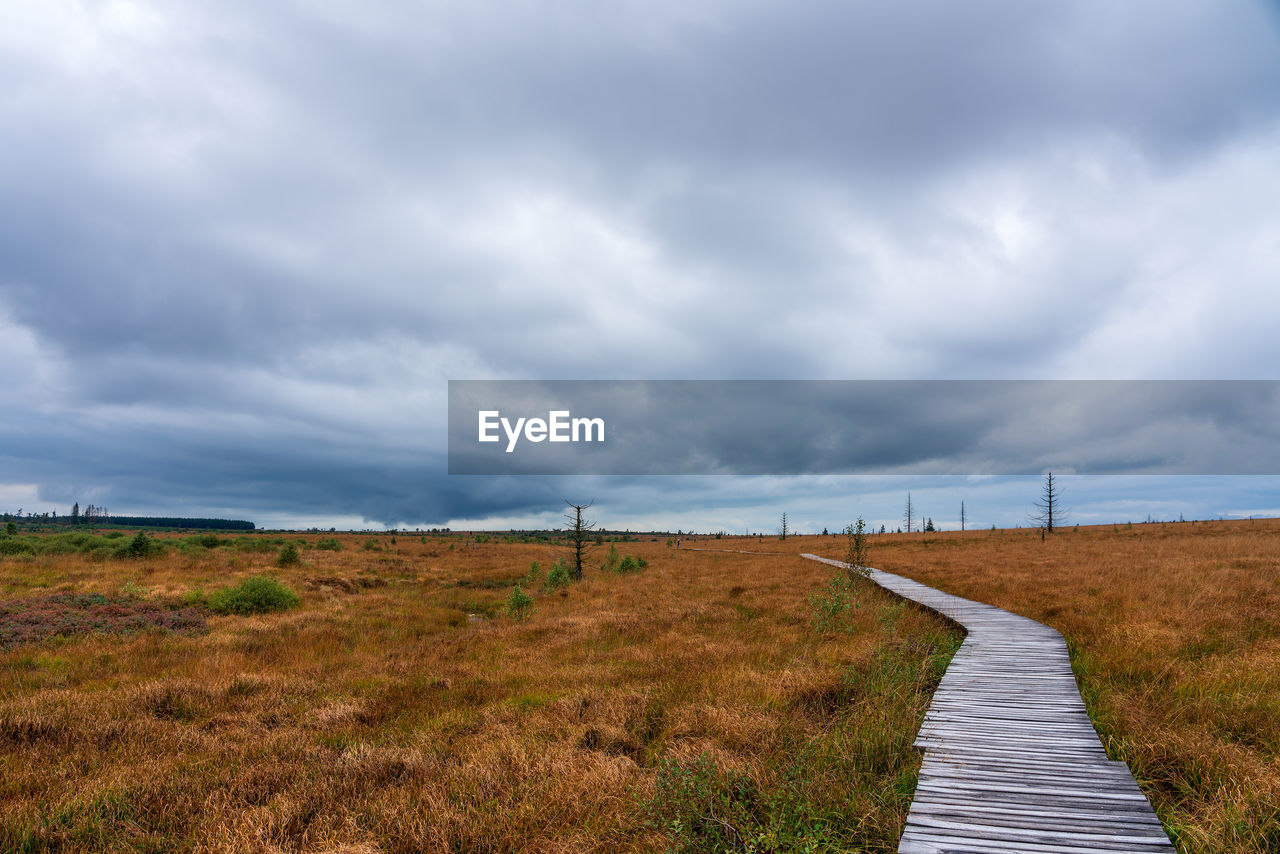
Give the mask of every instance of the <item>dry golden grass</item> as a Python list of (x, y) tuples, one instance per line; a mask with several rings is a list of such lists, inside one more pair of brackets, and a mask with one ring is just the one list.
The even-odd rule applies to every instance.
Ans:
[[(1067, 528), (1042, 541), (1036, 530), (873, 536), (873, 566), (916, 579), (946, 591), (996, 605), (1050, 624), (1065, 634), (1089, 709), (1112, 757), (1127, 760), (1182, 852), (1280, 852), (1280, 520), (1151, 524)], [(841, 558), (841, 546), (831, 538), (806, 538), (787, 545)]]
[[(809, 813), (841, 821), (843, 837), (871, 850), (892, 850), (909, 802), (917, 763), (909, 748), (938, 668), (956, 636), (933, 617), (867, 588), (845, 634), (816, 634), (807, 598), (829, 578), (830, 568), (789, 555), (673, 551), (660, 541), (619, 545), (649, 560), (647, 571), (623, 576), (594, 572), (563, 592), (537, 593), (533, 615), (519, 623), (501, 615), (501, 602), (535, 559), (547, 567), (561, 552), (545, 546), (450, 538), (376, 537), (382, 551), (363, 550), (364, 536), (341, 536), (342, 552), (302, 549), (303, 564), (277, 569), (271, 552), (171, 549), (162, 557), (135, 561), (27, 555), (0, 559), (0, 597), (11, 600), (52, 592), (115, 593), (127, 585), (154, 597), (179, 596), (269, 572), (303, 595), (299, 609), (266, 615), (210, 617), (208, 634), (87, 635), (0, 649), (0, 850), (217, 852), (656, 851), (672, 842), (644, 818), (663, 762), (686, 763), (705, 755), (727, 774), (746, 774), (763, 793), (790, 786)], [(743, 541), (742, 548), (784, 552), (775, 541)]]

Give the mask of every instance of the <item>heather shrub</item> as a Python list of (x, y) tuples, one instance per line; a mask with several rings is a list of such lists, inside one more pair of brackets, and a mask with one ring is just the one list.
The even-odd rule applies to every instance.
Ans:
[(185, 602), (145, 600), (127, 594), (119, 595), (58, 593), (45, 596), (0, 602), (0, 648), (25, 643), (39, 642), (53, 636), (72, 636), (97, 632), (119, 634), (158, 628), (183, 634), (201, 633), (206, 630), (205, 615), (202, 609)]

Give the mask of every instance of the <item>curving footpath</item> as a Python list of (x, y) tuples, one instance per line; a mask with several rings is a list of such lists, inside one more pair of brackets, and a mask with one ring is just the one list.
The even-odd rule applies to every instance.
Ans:
[[(1166, 833), (1125, 764), (1107, 758), (1077, 689), (1065, 642), (1058, 631), (1032, 620), (986, 604), (950, 595), (906, 578), (872, 569), (871, 577), (878, 585), (958, 622), (968, 633), (936, 690), (915, 745), (924, 751), (918, 784), (898, 850), (900, 854), (1004, 854), (1008, 852), (1052, 852), (1058, 854), (1093, 852), (1175, 852)], [(805, 553), (808, 558), (844, 568), (844, 562)]]

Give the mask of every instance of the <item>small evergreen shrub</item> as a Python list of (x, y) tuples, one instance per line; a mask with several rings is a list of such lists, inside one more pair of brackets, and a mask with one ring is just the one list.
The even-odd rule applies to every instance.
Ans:
[(299, 604), (300, 599), (296, 593), (273, 578), (266, 576), (256, 576), (247, 579), (237, 585), (220, 589), (209, 595), (207, 601), (209, 609), (215, 613), (226, 615), (230, 614), (245, 615), (287, 610)]
[(31, 544), (25, 541), (7, 536), (0, 539), (0, 556), (8, 556), (24, 554), (35, 554), (35, 550)]
[(637, 572), (647, 567), (647, 561), (643, 558), (627, 555), (621, 555), (615, 546), (611, 545), (600, 568), (604, 571), (620, 574), (627, 574)]
[(849, 618), (854, 610), (861, 607), (851, 576), (846, 572), (839, 572), (833, 576), (825, 588), (811, 595), (809, 601), (814, 629), (820, 633), (848, 631), (852, 628)]
[(847, 552), (844, 560), (849, 566), (848, 571), (852, 574), (870, 577), (870, 570), (868, 565), (870, 562), (868, 540), (864, 521), (860, 516), (856, 523), (848, 525), (845, 530), (847, 541)]
[(293, 543), (289, 543), (282, 548), (276, 557), (275, 564), (279, 567), (293, 566), (300, 563), (300, 556), (297, 548)]
[(522, 621), (530, 614), (533, 604), (533, 599), (521, 589), (517, 583), (512, 589), (507, 599), (506, 607), (508, 615), (516, 621)]
[(120, 587), (120, 595), (131, 600), (142, 600), (147, 598), (147, 590), (132, 580), (128, 580)]
[(535, 587), (544, 581), (544, 573), (539, 561), (533, 560), (530, 565), (526, 578), (529, 585)]
[(748, 775), (719, 770), (711, 757), (704, 753), (686, 764), (668, 758), (660, 764), (653, 796), (644, 807), (647, 826), (667, 834), (671, 851), (683, 854), (698, 852), (733, 852), (750, 850), (762, 822), (763, 805), (756, 785)]
[(264, 553), (273, 551), (276, 545), (269, 540), (256, 537), (242, 537), (236, 540), (236, 548), (241, 551), (248, 553)]
[(150, 557), (163, 551), (163, 547), (154, 541), (143, 531), (139, 531), (125, 543), (117, 547), (114, 553), (116, 557), (127, 559), (138, 559)]
[(571, 574), (569, 568), (563, 561), (558, 559), (554, 564), (552, 568), (547, 574), (544, 584), (545, 589), (550, 590), (560, 589), (568, 586), (571, 582)]
[(184, 539), (184, 543), (189, 544), (207, 549), (217, 548), (221, 543), (217, 535), (210, 533), (204, 534), (197, 534), (189, 536)]
[(208, 608), (208, 597), (202, 589), (199, 588), (185, 592), (179, 597), (182, 604), (188, 606)]

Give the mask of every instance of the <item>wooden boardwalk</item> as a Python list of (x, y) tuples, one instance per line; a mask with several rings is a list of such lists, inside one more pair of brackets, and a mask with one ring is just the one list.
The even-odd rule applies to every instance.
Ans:
[[(1033, 620), (985, 604), (955, 597), (906, 578), (872, 569), (871, 578), (885, 588), (950, 618), (967, 630), (967, 636), (939, 684), (915, 744), (924, 751), (918, 784), (898, 851), (902, 854), (1002, 854), (1006, 852), (1053, 852), (1059, 854), (1090, 852), (1175, 852), (1161, 824), (1125, 764), (1107, 758), (1077, 689), (1066, 646), (1059, 632)], [(846, 563), (813, 555), (803, 556), (844, 568)]]

